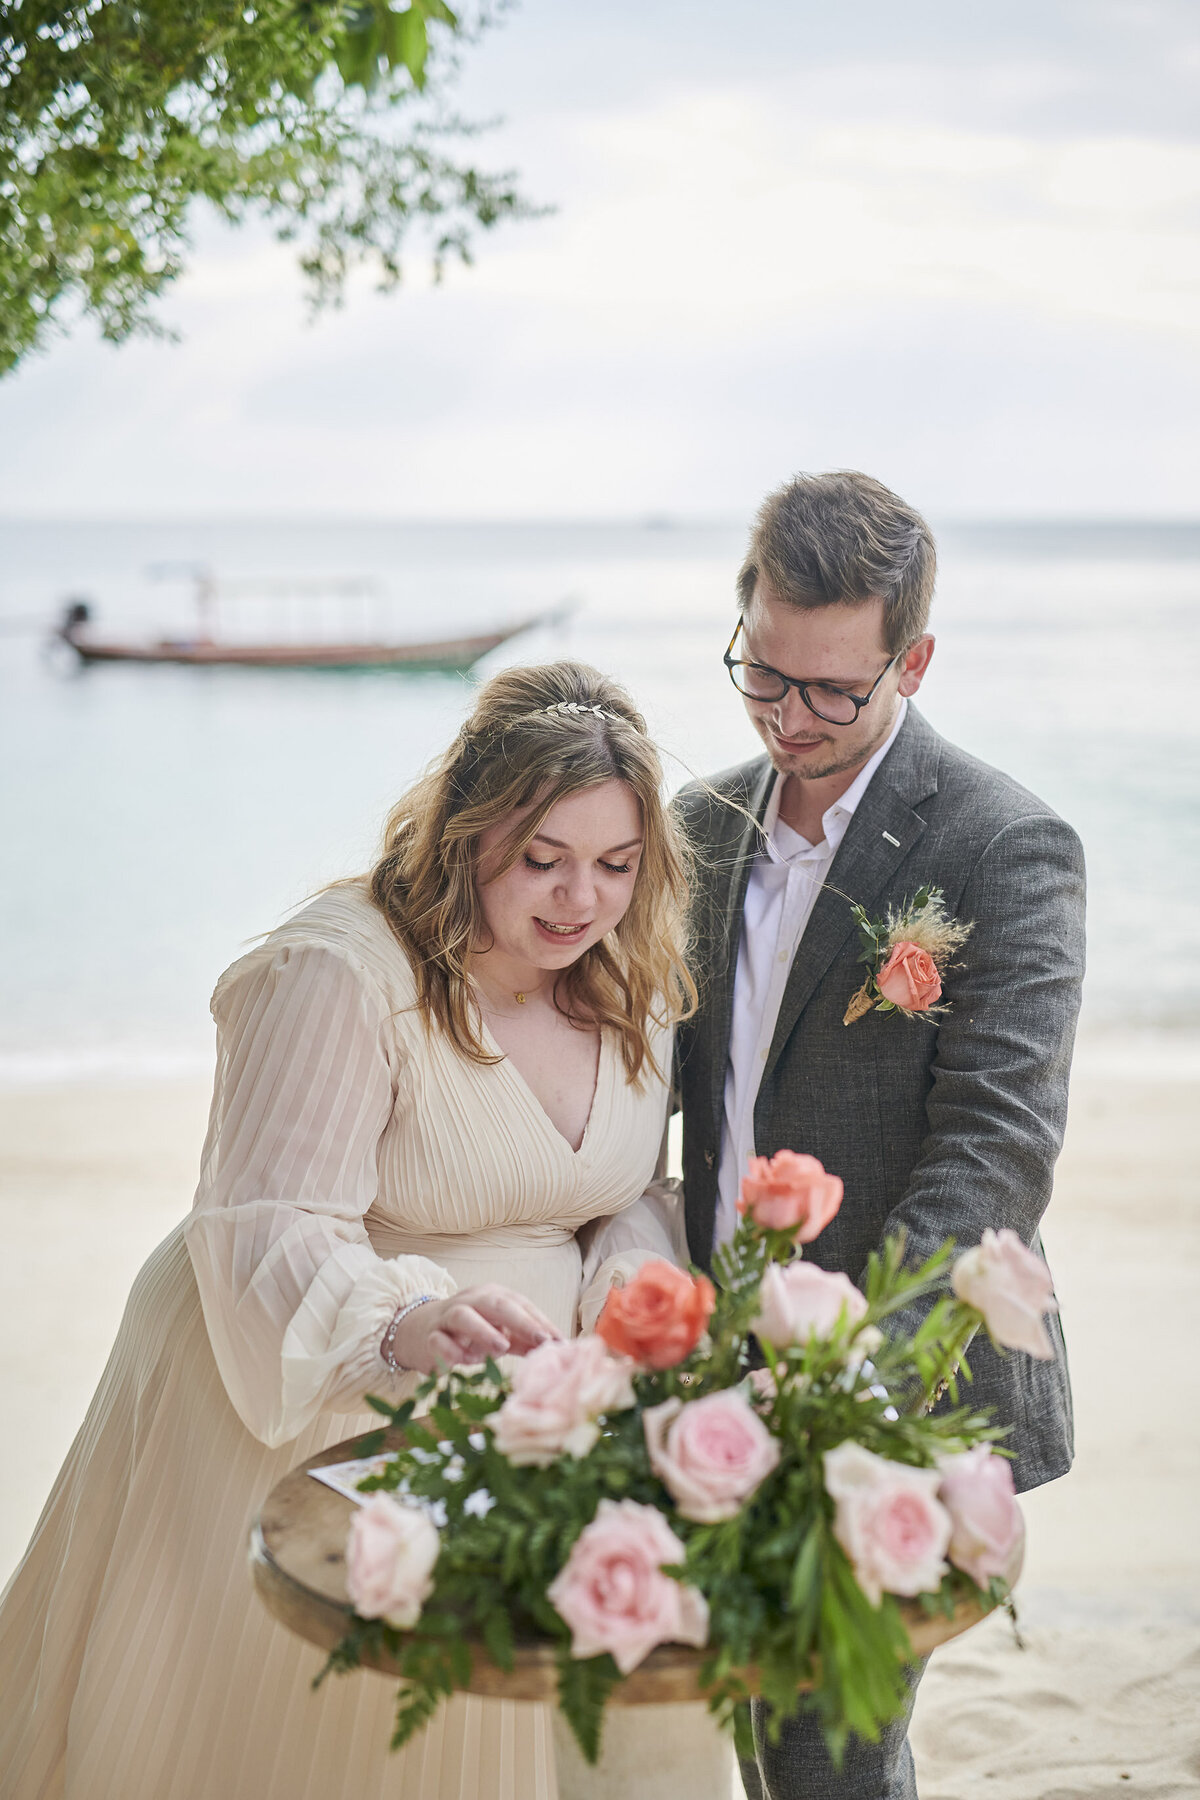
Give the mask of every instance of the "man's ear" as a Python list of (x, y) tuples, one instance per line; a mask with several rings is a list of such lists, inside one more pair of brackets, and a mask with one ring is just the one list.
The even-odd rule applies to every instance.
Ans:
[(902, 664), (898, 690), (902, 696), (909, 697), (917, 692), (928, 669), (935, 647), (935, 638), (930, 634), (925, 634), (914, 643), (906, 653)]

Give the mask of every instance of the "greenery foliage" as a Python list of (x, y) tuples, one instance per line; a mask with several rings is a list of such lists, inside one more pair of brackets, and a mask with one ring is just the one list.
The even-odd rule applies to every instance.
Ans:
[(81, 0), (0, 0), (0, 373), (11, 368), (82, 308), (115, 343), (135, 332), (160, 332), (153, 303), (183, 268), (194, 201), (206, 201), (230, 222), (265, 215), (284, 239), (296, 239), (313, 307), (338, 302), (352, 266), (367, 264), (385, 289), (400, 280), (400, 245), (415, 224), (425, 227), (436, 274), (451, 257), (469, 260), (471, 232), (527, 211), (509, 174), (486, 174), (446, 145), (474, 129), (443, 113), (439, 104), (455, 70), (455, 50), (487, 24), (487, 12), (456, 13), (442, 0)]
[[(871, 1740), (906, 1701), (904, 1670), (913, 1657), (899, 1605), (889, 1594), (872, 1606), (833, 1532), (834, 1508), (823, 1484), (822, 1454), (849, 1440), (894, 1461), (920, 1467), (1002, 1435), (984, 1415), (957, 1401), (954, 1374), (980, 1315), (946, 1291), (952, 1250), (950, 1242), (918, 1268), (906, 1267), (902, 1236), (870, 1261), (865, 1318), (853, 1324), (844, 1312), (831, 1336), (780, 1350), (761, 1346), (774, 1394), (756, 1395), (759, 1412), (783, 1450), (779, 1465), (733, 1519), (702, 1525), (681, 1517), (648, 1461), (642, 1410), (677, 1395), (689, 1400), (749, 1380), (761, 1278), (769, 1262), (794, 1256), (793, 1233), (761, 1230), (746, 1219), (715, 1261), (718, 1296), (707, 1339), (677, 1367), (636, 1375), (637, 1407), (611, 1414), (589, 1454), (540, 1467), (514, 1467), (499, 1451), (486, 1424), (506, 1396), (498, 1366), (429, 1379), (416, 1398), (395, 1408), (375, 1398), (370, 1403), (405, 1434), (407, 1448), (363, 1489), (392, 1491), (430, 1506), (442, 1532), (433, 1596), (411, 1632), (360, 1621), (330, 1659), (327, 1671), (353, 1667), (367, 1642), (385, 1644), (403, 1673), (393, 1746), (405, 1743), (466, 1675), (473, 1641), (509, 1669), (516, 1638), (551, 1639), (557, 1647), (560, 1703), (588, 1760), (598, 1754), (605, 1702), (619, 1675), (610, 1655), (573, 1660), (570, 1631), (545, 1595), (602, 1499), (630, 1499), (658, 1508), (687, 1548), (684, 1564), (667, 1572), (698, 1587), (710, 1606), (710, 1645), (701, 1676), (717, 1719), (744, 1739), (750, 1691), (772, 1703), (775, 1729), (802, 1704), (816, 1710), (835, 1758), (852, 1731)], [(1006, 1593), (999, 1580), (984, 1595), (962, 1571), (952, 1570), (924, 1605), (949, 1612), (966, 1596), (994, 1606)], [(885, 1334), (905, 1308), (923, 1319), (913, 1336)], [(948, 1380), (954, 1405), (932, 1414), (929, 1402)], [(382, 1448), (383, 1432), (361, 1445), (363, 1456)]]

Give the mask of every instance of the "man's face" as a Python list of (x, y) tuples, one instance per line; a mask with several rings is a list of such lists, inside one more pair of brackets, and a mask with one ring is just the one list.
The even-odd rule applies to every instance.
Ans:
[[(860, 696), (868, 694), (891, 656), (883, 637), (883, 601), (805, 609), (780, 600), (761, 576), (744, 617), (743, 630), (735, 652), (742, 659), (765, 664), (791, 677), (828, 683)], [(889, 669), (854, 723), (840, 726), (821, 719), (807, 707), (796, 689), (789, 689), (783, 699), (769, 702), (743, 697), (747, 712), (765, 745), (774, 767), (782, 774), (803, 780), (817, 780), (860, 769), (888, 736), (895, 721), (900, 695), (916, 693), (933, 650), (933, 638), (926, 636)]]

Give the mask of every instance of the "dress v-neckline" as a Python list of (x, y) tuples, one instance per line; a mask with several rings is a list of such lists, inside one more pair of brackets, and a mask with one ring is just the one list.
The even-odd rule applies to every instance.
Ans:
[(567, 1137), (555, 1124), (528, 1082), (513, 1062), (511, 1055), (503, 1050), (486, 1024), (481, 1020), (482, 1031), (488, 1045), (501, 1059), (500, 1065), (492, 1065), (507, 1071), (526, 1098), (530, 1108), (544, 1124), (548, 1131), (574, 1160), (581, 1157), (588, 1144), (597, 1109), (607, 1053), (606, 1033), (601, 1029), (594, 1084), (588, 1113), (578, 1147), (572, 1145)]

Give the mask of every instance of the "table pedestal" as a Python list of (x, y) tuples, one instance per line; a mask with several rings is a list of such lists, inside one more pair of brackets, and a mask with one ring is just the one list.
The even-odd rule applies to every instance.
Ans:
[(731, 1800), (734, 1760), (731, 1738), (718, 1730), (704, 1705), (693, 1703), (608, 1707), (598, 1766), (591, 1767), (585, 1761), (564, 1717), (554, 1711), (553, 1736), (560, 1800), (642, 1800)]

